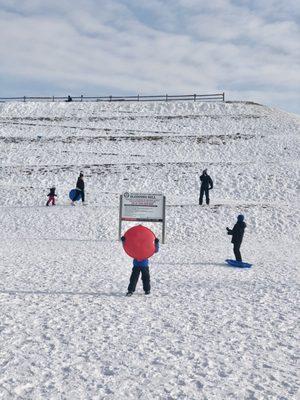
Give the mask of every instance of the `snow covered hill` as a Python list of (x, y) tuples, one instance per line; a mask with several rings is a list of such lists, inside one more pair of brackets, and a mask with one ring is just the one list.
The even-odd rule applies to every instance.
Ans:
[[(1, 230), (0, 275), (0, 399), (116, 399), (221, 400), (296, 399), (299, 386), (296, 367), (299, 338), (299, 171), (299, 147), (300, 117), (252, 103), (100, 103), (8, 103), (0, 105), (0, 226)], [(119, 194), (125, 192), (165, 193), (167, 200), (166, 243), (150, 261), (152, 292), (150, 297), (144, 296), (140, 282), (133, 298), (125, 298), (132, 263), (117, 240)], [(237, 270), (224, 265), (224, 259), (233, 257), (230, 237), (226, 235), (226, 226), (232, 227), (239, 212), (245, 215), (247, 227), (241, 250), (245, 260), (255, 264), (251, 270)], [(87, 206), (70, 207), (68, 191), (75, 186), (79, 170), (85, 173)], [(198, 206), (199, 175), (205, 167), (214, 181), (210, 206)], [(57, 207), (45, 207), (48, 187), (56, 185), (59, 197)], [(161, 235), (160, 226), (147, 224), (157, 235)]]

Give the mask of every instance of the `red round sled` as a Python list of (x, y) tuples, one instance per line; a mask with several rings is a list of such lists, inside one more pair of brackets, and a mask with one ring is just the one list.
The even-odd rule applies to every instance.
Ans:
[(142, 260), (151, 257), (155, 252), (155, 242), (154, 244), (155, 237), (154, 233), (149, 229), (141, 225), (139, 225), (131, 228), (124, 233), (125, 241), (123, 242), (123, 246), (126, 253), (131, 257), (138, 260)]

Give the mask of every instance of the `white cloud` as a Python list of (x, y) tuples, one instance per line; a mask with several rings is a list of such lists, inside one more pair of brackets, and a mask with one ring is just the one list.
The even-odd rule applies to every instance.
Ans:
[[(288, 93), (287, 97), (297, 103), (296, 93), (300, 86), (299, 59), (299, 26), (296, 22), (297, 5), (291, 0), (284, 5), (274, 0), (263, 0), (257, 4), (247, 1), (215, 0), (209, 3), (202, 0), (176, 0), (172, 1), (120, 0), (101, 1), (91, 0), (57, 1), (26, 0), (22, 2), (11, 0), (7, 8), (7, 1), (0, 0), (0, 21), (2, 29), (0, 74), (6, 78), (6, 89), (13, 80), (22, 81), (25, 88), (31, 84), (52, 95), (52, 87), (60, 89), (60, 94), (64, 94), (70, 90), (79, 93), (104, 95), (103, 88), (114, 93), (189, 93), (225, 90), (242, 98), (254, 93), (258, 102), (260, 92), (263, 100), (269, 103), (282, 105), (282, 93)], [(290, 10), (287, 3), (294, 4), (296, 11)], [(281, 13), (276, 19), (276, 7)], [(272, 10), (270, 19), (267, 11)], [(92, 92), (86, 93), (86, 88)]]

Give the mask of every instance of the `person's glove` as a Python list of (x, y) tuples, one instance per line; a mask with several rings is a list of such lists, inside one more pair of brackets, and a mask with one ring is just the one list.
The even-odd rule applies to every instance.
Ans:
[(125, 237), (123, 236), (122, 235), (121, 240), (124, 244), (125, 240)]
[(159, 243), (159, 239), (157, 238), (156, 237), (154, 241), (156, 244)]
[(230, 230), (227, 226), (226, 229), (227, 231), (231, 231)]

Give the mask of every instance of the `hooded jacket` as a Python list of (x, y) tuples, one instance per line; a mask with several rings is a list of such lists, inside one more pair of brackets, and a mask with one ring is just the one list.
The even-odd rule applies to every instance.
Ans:
[(242, 243), (243, 238), (244, 234), (244, 231), (246, 227), (246, 223), (244, 221), (238, 220), (234, 226), (232, 230), (228, 229), (228, 235), (232, 235), (232, 238), (231, 243)]
[(54, 188), (50, 188), (50, 191), (47, 196), (49, 197), (53, 197), (56, 196), (57, 197), (56, 193), (55, 195), (55, 190), (57, 190), (53, 187)]
[(81, 191), (84, 191), (84, 181), (82, 177), (80, 176), (79, 176), (77, 181), (76, 188), (77, 189)]
[(213, 182), (211, 178), (208, 174), (203, 172), (201, 176), (200, 175), (201, 187), (203, 189), (212, 189), (213, 187)]

